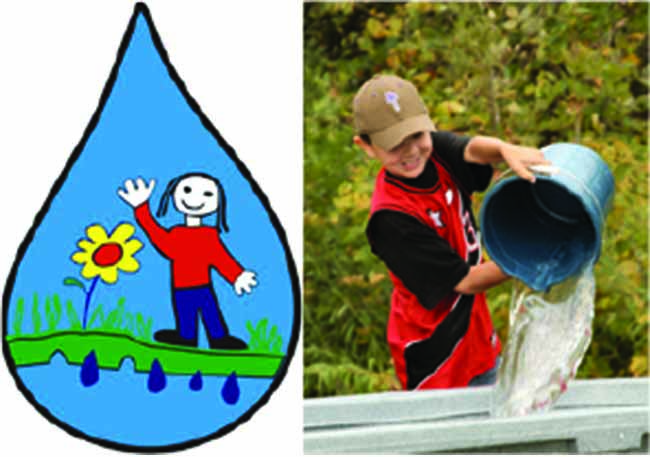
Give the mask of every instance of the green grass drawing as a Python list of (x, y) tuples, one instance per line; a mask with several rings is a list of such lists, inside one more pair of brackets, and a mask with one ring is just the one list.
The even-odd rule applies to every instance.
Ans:
[(71, 330), (79, 330), (82, 328), (82, 324), (80, 320), (77, 312), (73, 305), (72, 300), (66, 300), (66, 313)]
[(125, 298), (121, 297), (118, 301), (117, 307), (105, 314), (103, 305), (98, 303), (89, 320), (88, 329), (124, 334), (139, 338), (148, 341), (153, 341), (152, 336), (153, 318), (145, 319), (141, 313), (130, 313), (125, 310)]
[[(96, 305), (90, 318), (86, 329), (83, 329), (79, 314), (71, 299), (63, 301), (58, 294), (44, 297), (42, 308), (38, 294), (34, 292), (31, 310), (31, 319), (33, 326), (31, 332), (23, 327), (26, 314), (24, 297), (19, 297), (16, 302), (11, 335), (7, 336), (8, 341), (30, 340), (54, 337), (65, 334), (81, 335), (85, 334), (104, 335), (111, 337), (121, 336), (145, 343), (153, 343), (153, 318), (144, 316), (138, 312), (133, 313), (126, 310), (126, 297), (120, 297), (117, 301), (117, 305), (110, 309), (101, 304)], [(269, 327), (269, 318), (263, 318), (255, 324), (248, 320), (246, 326), (250, 334), (248, 351), (259, 354), (282, 355), (282, 338), (276, 325)], [(43, 328), (43, 315), (47, 326)], [(67, 319), (61, 319), (64, 314)]]
[(251, 321), (247, 321), (246, 326), (250, 334), (249, 347), (253, 351), (277, 354), (282, 354), (282, 338), (279, 334), (277, 325), (273, 325), (268, 333), (267, 330), (269, 322), (268, 318), (262, 318), (254, 327)]
[(22, 335), (22, 324), (24, 316), (25, 310), (24, 305), (25, 301), (22, 297), (17, 300), (16, 308), (14, 313), (13, 328), (13, 335)]
[(61, 317), (62, 309), (60, 299), (58, 295), (54, 294), (50, 300), (50, 296), (46, 296), (45, 301), (45, 319), (47, 323), (47, 331), (52, 332), (56, 330), (59, 323)]
[[(16, 306), (12, 328), (12, 336), (35, 336), (46, 335), (69, 330), (82, 330), (82, 323), (72, 300), (65, 300), (65, 309), (61, 297), (57, 294), (45, 296), (42, 306), (38, 294), (34, 292), (30, 316), (32, 324), (31, 332), (23, 328), (23, 324), (25, 316), (25, 297), (19, 297), (16, 302)], [(105, 312), (104, 306), (100, 304), (96, 306), (89, 320), (88, 330), (92, 329), (95, 331), (128, 335), (146, 341), (153, 341), (153, 321), (152, 317), (146, 318), (139, 312), (132, 313), (125, 310), (126, 297), (120, 297), (117, 301), (117, 306)], [(64, 314), (64, 309), (67, 320), (67, 326), (61, 318)]]
[(39, 309), (38, 293), (37, 295), (36, 291), (33, 295), (32, 314), (33, 334), (37, 334), (41, 333), (41, 317)]

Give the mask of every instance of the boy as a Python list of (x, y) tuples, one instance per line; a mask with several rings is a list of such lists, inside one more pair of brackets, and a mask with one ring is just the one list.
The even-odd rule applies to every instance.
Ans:
[(481, 250), (470, 200), (472, 192), (486, 190), (492, 176), (491, 163), (505, 161), (521, 178), (534, 182), (534, 175), (526, 168), (532, 164), (547, 164), (540, 150), (512, 145), (491, 137), (461, 137), (448, 132), (437, 132), (415, 87), (409, 82), (395, 76), (377, 75), (363, 85), (354, 98), (354, 116), (357, 133), (353, 142), (363, 149), (369, 157), (379, 160), (383, 166), (377, 177), (366, 233), (372, 250), (387, 266), (394, 286), (388, 323), (387, 336), (398, 377), (404, 389), (444, 388), (495, 383), (500, 342), (492, 326), (484, 291), (509, 279), (494, 262), (481, 262)]

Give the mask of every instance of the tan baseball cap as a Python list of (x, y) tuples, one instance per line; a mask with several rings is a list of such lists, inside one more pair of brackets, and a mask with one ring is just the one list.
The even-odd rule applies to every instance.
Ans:
[(430, 118), (426, 107), (413, 84), (396, 76), (390, 75), (376, 75), (364, 84), (354, 98), (353, 107), (355, 127), (358, 134), (367, 134), (373, 144), (385, 150), (390, 150), (397, 146), (408, 136), (421, 131), (433, 131), (435, 128)]

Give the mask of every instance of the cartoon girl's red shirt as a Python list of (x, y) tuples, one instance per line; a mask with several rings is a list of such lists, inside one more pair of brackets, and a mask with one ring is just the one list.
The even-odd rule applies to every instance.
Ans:
[(157, 250), (165, 257), (171, 261), (172, 275), (172, 284), (175, 289), (184, 288), (190, 288), (210, 284), (210, 267), (215, 268), (231, 285), (244, 270), (224, 246), (215, 227), (203, 226), (196, 227), (178, 226), (166, 229), (158, 224), (152, 216), (148, 203), (144, 203), (135, 209), (135, 218)]

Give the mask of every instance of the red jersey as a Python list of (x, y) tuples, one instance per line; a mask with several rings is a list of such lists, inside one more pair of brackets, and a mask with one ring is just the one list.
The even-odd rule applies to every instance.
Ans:
[(151, 214), (148, 202), (135, 209), (135, 218), (157, 250), (171, 262), (173, 288), (188, 288), (210, 284), (210, 268), (214, 267), (229, 283), (233, 284), (243, 269), (227, 250), (220, 240), (219, 233), (215, 227), (201, 226), (197, 227), (177, 226), (167, 229), (163, 228), (156, 222)]
[[(394, 288), (391, 300), (391, 308), (388, 321), (387, 337), (399, 380), (405, 389), (464, 387), (474, 377), (492, 368), (501, 349), (499, 339), (494, 331), (484, 293), (473, 295), (463, 295), (452, 291), (431, 309), (426, 309), (396, 275), (390, 272)], [(465, 208), (459, 188), (450, 174), (442, 165), (431, 159), (437, 171), (438, 179), (435, 185), (429, 189), (411, 187), (381, 170), (377, 178), (371, 205), (371, 215), (380, 210), (398, 211), (414, 217), (448, 242), (453, 250), (471, 266), (481, 263), (480, 244), (469, 208)]]

